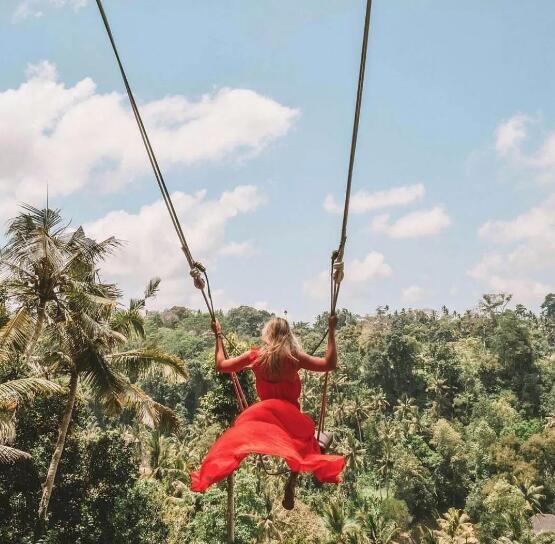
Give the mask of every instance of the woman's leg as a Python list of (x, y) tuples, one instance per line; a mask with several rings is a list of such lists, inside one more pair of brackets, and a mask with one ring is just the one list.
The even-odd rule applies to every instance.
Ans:
[(294, 508), (295, 494), (295, 488), (298, 476), (299, 473), (291, 471), (284, 488), (284, 497), (282, 502), (282, 506), (287, 510), (291, 510)]

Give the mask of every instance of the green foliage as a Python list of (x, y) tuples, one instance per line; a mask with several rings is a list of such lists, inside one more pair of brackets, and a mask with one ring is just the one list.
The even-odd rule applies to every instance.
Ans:
[[(333, 451), (345, 454), (346, 468), (340, 486), (316, 486), (308, 475), (299, 477), (296, 510), (287, 513), (281, 506), (283, 478), (265, 476), (254, 457), (246, 460), (235, 478), (236, 544), (279, 542), (294, 544), (427, 542), (431, 543), (538, 544), (531, 533), (530, 518), (537, 511), (553, 511), (555, 504), (555, 295), (548, 294), (538, 316), (521, 305), (509, 310), (510, 294), (488, 294), (476, 310), (463, 313), (379, 309), (365, 318), (341, 309), (338, 316), (339, 367), (331, 376), (326, 424), (334, 435)], [(0, 286), (0, 329), (4, 342), (0, 349), (0, 435), (33, 457), (0, 470), (0, 542), (31, 543), (41, 491), (67, 399), (67, 377), (73, 367), (83, 377), (56, 479), (43, 544), (144, 543), (205, 544), (225, 541), (226, 490), (224, 481), (200, 495), (189, 491), (189, 477), (216, 438), (238, 413), (229, 377), (215, 372), (213, 338), (208, 314), (179, 306), (145, 314), (145, 300), (156, 293), (158, 280), (150, 282), (142, 298), (132, 300), (128, 307), (116, 306), (118, 287), (98, 282), (84, 256), (92, 250), (95, 266), (114, 243), (95, 244), (79, 232), (63, 241), (60, 260), (52, 247), (35, 263), (37, 252), (26, 250), (44, 240), (35, 224), (64, 230), (57, 213), (30, 209), (11, 225), (10, 257), (39, 273), (42, 290), (35, 294), (18, 275)], [(242, 305), (218, 316), (234, 350), (242, 351), (260, 342), (260, 332), (270, 313)], [(327, 325), (328, 313), (323, 313), (312, 323), (294, 323), (293, 329), (307, 350), (316, 344)], [(156, 409), (185, 423), (172, 429), (148, 430), (121, 407), (133, 405), (148, 423)], [(304, 372), (303, 409), (316, 420), (320, 401), (320, 377)], [(43, 281), (52, 267), (65, 262), (71, 252), (78, 253), (75, 269), (53, 290)], [(242, 372), (239, 378), (251, 403), (256, 398), (252, 373)], [(37, 371), (56, 381), (57, 387), (37, 380)], [(280, 461), (270, 462), (279, 471)], [(26, 352), (30, 341), (33, 357)], [(69, 327), (79, 321), (78, 331)]]

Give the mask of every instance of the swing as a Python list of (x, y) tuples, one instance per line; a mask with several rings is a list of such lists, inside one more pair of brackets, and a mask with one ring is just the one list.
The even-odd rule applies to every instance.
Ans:
[[(95, 0), (101, 16), (122, 77), (133, 113), (156, 180), (188, 264), (194, 286), (201, 292), (212, 321), (215, 322), (216, 317), (208, 275), (205, 267), (193, 258), (172, 201), (137, 105), (124, 68), (101, 0)], [(347, 238), (347, 229), (351, 190), (362, 101), (371, 12), (372, 0), (366, 0), (366, 7), (354, 117), (341, 231), (338, 248), (332, 253), (330, 272), (330, 315), (335, 314), (340, 287), (344, 274), (344, 251)], [(332, 435), (324, 431), (329, 381), (329, 372), (326, 372), (323, 379), (318, 425), (315, 435), (322, 451), (327, 451), (333, 439)], [(236, 373), (231, 373), (230, 377), (240, 413), (249, 405)], [(233, 505), (232, 501), (233, 478), (228, 478), (228, 516), (232, 517)], [(312, 355), (321, 345), (327, 336), (327, 330), (319, 342), (311, 351)], [(233, 529), (228, 535), (229, 541), (233, 542)], [(262, 458), (260, 458), (264, 470), (271, 475), (266, 469)], [(224, 345), (224, 354), (227, 359), (227, 350)]]
[[(117, 62), (137, 125), (158, 185), (188, 264), (194, 285), (201, 292), (212, 321), (216, 321), (216, 317), (207, 270), (200, 262), (194, 260), (183, 231), (141, 116), (118, 51), (115, 42), (108, 19), (101, 0), (96, 0), (97, 5)], [(372, 1), (367, 0), (355, 109), (342, 223), (340, 241), (337, 249), (332, 253), (330, 279), (330, 315), (335, 314), (340, 287), (344, 274), (344, 252), (347, 236), (347, 229), (351, 190), (362, 101)], [(326, 452), (332, 441), (332, 434), (324, 432), (329, 380), (329, 373), (326, 371), (323, 382), (316, 438), (322, 450)], [(239, 410), (243, 412), (249, 405), (236, 373), (230, 375)], [(314, 353), (327, 337), (327, 330), (321, 340), (310, 353)], [(227, 353), (224, 346), (226, 358)]]

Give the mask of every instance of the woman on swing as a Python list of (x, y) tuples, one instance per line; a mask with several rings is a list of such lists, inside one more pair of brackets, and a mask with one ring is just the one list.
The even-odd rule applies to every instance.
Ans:
[(233, 425), (214, 444), (205, 458), (199, 471), (191, 474), (191, 490), (203, 492), (212, 484), (225, 478), (238, 468), (241, 462), (247, 455), (254, 453), (282, 457), (292, 471), (285, 486), (283, 505), (287, 510), (294, 507), (295, 484), (299, 472), (312, 472), (320, 482), (337, 483), (345, 462), (343, 456), (322, 454), (315, 436), (315, 423), (300, 411), (299, 399), (301, 392), (300, 369), (318, 372), (332, 371), (336, 368), (337, 360), (335, 333), (337, 318), (333, 314), (329, 319), (329, 331), (327, 349), (324, 358), (313, 357), (303, 352), (287, 321), (281, 318), (273, 318), (267, 322), (262, 331), (262, 347), (253, 349), (237, 357), (226, 359), (224, 349), (220, 324), (216, 321), (212, 327), (216, 336), (215, 358), (217, 371), (226, 373), (237, 372), (247, 368), (253, 370), (256, 380), (256, 390), (260, 400), (240, 414)]

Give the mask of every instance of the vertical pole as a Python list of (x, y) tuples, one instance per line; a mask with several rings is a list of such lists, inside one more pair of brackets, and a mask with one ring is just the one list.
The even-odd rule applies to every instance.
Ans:
[(234, 492), (234, 474), (232, 473), (227, 479), (227, 511), (226, 515), (227, 535), (227, 544), (235, 544), (235, 515)]

